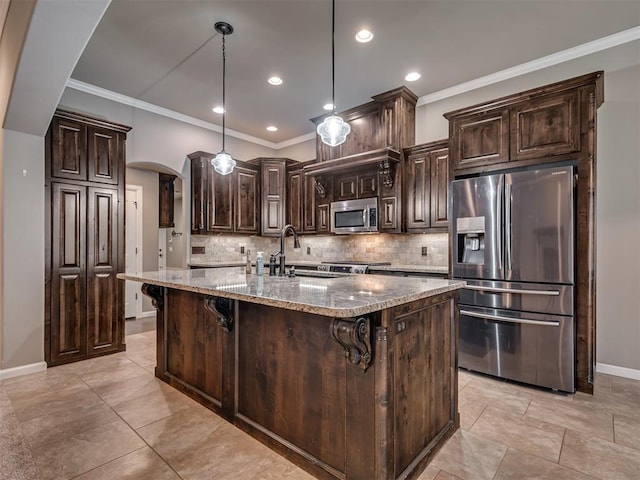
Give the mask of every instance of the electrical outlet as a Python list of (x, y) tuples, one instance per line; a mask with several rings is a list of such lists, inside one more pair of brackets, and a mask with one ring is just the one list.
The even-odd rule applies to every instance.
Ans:
[(311, 250), (310, 246), (307, 246), (307, 255), (310, 255), (311, 254)]
[(428, 247), (424, 246), (422, 247), (421, 248), (421, 255), (423, 256), (427, 256), (428, 252)]
[(245, 253), (245, 248), (244, 246), (240, 246), (240, 253), (243, 254)]

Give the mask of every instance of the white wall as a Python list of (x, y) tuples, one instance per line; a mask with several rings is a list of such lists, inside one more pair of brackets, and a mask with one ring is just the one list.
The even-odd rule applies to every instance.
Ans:
[(2, 184), (4, 201), (3, 238), (3, 281), (4, 287), (2, 369), (7, 369), (44, 361), (44, 228), (45, 218), (44, 179), (44, 142), (42, 137), (5, 130), (3, 146), (3, 179)]
[(599, 70), (604, 70), (605, 100), (598, 112), (597, 163), (597, 207), (596, 350), (597, 363), (632, 369), (635, 376), (640, 375), (640, 220), (640, 68), (640, 41), (617, 48), (601, 52), (509, 80), (421, 106), (416, 111), (416, 143), (423, 143), (448, 137), (448, 123), (442, 115), (447, 112), (565, 79)]
[(310, 140), (291, 146), (279, 149), (276, 156), (293, 159), (293, 160), (304, 161), (312, 160), (316, 159), (316, 140), (314, 139)]

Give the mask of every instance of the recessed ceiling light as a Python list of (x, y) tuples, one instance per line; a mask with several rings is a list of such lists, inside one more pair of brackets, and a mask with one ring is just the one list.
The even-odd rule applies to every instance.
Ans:
[(334, 105), (332, 103), (328, 103), (323, 106), (324, 111), (325, 110), (330, 111), (334, 109)]
[(355, 35), (355, 39), (359, 42), (362, 43), (366, 43), (372, 40), (373, 36), (372, 32), (368, 30), (364, 29), (362, 29)]
[(224, 108), (221, 106), (216, 106), (212, 109), (214, 113), (220, 114), (224, 113)]
[(271, 126), (267, 126), (266, 129), (271, 132), (275, 132), (279, 130), (278, 129), (276, 126), (270, 125)]
[(275, 86), (282, 85), (283, 81), (282, 78), (281, 78), (277, 76), (272, 76), (268, 79), (268, 83)]
[(405, 80), (411, 82), (416, 81), (421, 78), (421, 74), (417, 72), (410, 72), (405, 76)]

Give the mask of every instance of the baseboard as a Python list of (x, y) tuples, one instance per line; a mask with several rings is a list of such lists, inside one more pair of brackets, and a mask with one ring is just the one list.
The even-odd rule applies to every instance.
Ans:
[(143, 312), (135, 317), (137, 318), (137, 319), (150, 317), (154, 317), (156, 314), (156, 310), (152, 310), (150, 311)]
[(596, 363), (596, 372), (601, 373), (617, 376), (636, 380), (640, 380), (640, 370), (599, 363)]
[(38, 372), (47, 370), (47, 366), (46, 362), (39, 362), (35, 363), (6, 369), (0, 370), (0, 380), (6, 379)]

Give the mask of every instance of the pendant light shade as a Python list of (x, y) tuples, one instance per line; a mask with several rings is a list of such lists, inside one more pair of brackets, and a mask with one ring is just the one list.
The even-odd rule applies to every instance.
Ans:
[(223, 122), (222, 129), (222, 149), (211, 161), (211, 163), (217, 173), (221, 175), (226, 175), (231, 174), (236, 165), (236, 161), (225, 150), (225, 127), (226, 105), (226, 88), (225, 90), (226, 82), (226, 35), (233, 33), (233, 27), (229, 24), (225, 22), (217, 22), (214, 26), (215, 30), (222, 35), (223, 74), (223, 103), (222, 107), (223, 109), (222, 118)]
[(348, 134), (350, 133), (351, 129), (350, 125), (343, 120), (337, 113), (336, 109), (335, 94), (335, 0), (332, 0), (332, 100), (333, 110), (332, 115), (327, 117), (318, 125), (316, 130), (323, 143), (333, 147), (344, 143)]

